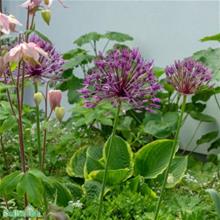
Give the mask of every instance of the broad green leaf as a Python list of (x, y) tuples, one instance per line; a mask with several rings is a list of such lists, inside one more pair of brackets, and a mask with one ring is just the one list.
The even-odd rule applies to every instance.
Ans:
[(199, 145), (210, 142), (211, 141), (215, 139), (215, 137), (216, 139), (218, 135), (218, 131), (213, 131), (211, 132), (210, 132), (201, 136), (197, 141), (196, 144)]
[[(109, 186), (115, 185), (120, 183), (124, 181), (130, 176), (131, 172), (129, 168), (123, 168), (125, 169), (109, 170), (108, 169), (106, 180), (106, 184)], [(104, 170), (94, 170), (96, 171), (92, 171), (88, 176), (88, 179), (94, 180), (100, 182), (104, 181), (103, 180), (104, 174)]]
[(214, 123), (216, 121), (214, 117), (210, 116), (211, 115), (204, 114), (200, 112), (191, 111), (190, 113), (189, 111), (190, 116), (194, 119), (200, 121), (210, 123)]
[(86, 180), (83, 186), (83, 187), (87, 196), (87, 197), (92, 198), (99, 197), (99, 196), (101, 192), (102, 184), (99, 182), (91, 180)]
[(110, 142), (112, 141), (111, 149), (110, 151), (108, 169), (110, 170), (114, 170), (126, 168), (131, 168), (133, 165), (133, 161), (132, 163), (133, 154), (130, 145), (120, 137), (116, 136), (110, 136), (106, 143), (105, 142), (104, 151), (104, 159), (106, 163), (108, 152), (109, 152)]
[(118, 32), (107, 32), (103, 37), (113, 41), (121, 42), (134, 40), (133, 39), (133, 38), (127, 34), (122, 33)]
[(199, 102), (194, 102), (190, 103), (186, 103), (185, 113), (186, 112), (188, 113), (192, 111), (199, 112), (203, 112), (205, 110), (206, 106), (206, 104), (203, 104)]
[(166, 188), (170, 188), (174, 187), (177, 183), (179, 183), (183, 177), (187, 169), (187, 167), (188, 157), (184, 157), (178, 156), (174, 158), (171, 165), (170, 171), (168, 175), (168, 179), (167, 181)]
[(86, 156), (87, 146), (86, 146), (79, 149), (75, 152), (70, 160), (70, 161), (67, 166), (66, 170), (69, 176), (71, 176), (83, 178), (84, 176), (84, 167), (86, 160)]
[(104, 168), (103, 164), (99, 161), (102, 157), (102, 153), (103, 147), (101, 146), (89, 146), (86, 154), (86, 158), (84, 174), (86, 178), (89, 173), (95, 170), (97, 170), (104, 169)]
[(158, 67), (154, 67), (153, 69), (154, 75), (158, 78), (164, 74), (165, 73), (164, 68)]
[(220, 33), (218, 34), (217, 34), (209, 36), (203, 37), (200, 41), (204, 42), (209, 41), (216, 41), (220, 42)]
[(54, 180), (52, 182), (53, 188), (54, 186), (55, 193), (57, 197), (57, 204), (64, 207), (67, 206), (69, 201), (72, 200), (72, 195), (70, 191), (65, 185), (65, 184), (61, 182), (54, 178)]
[(19, 171), (16, 171), (4, 177), (0, 182), (0, 194), (8, 194), (16, 189), (17, 184), (19, 183), (23, 175), (23, 173)]
[(26, 192), (28, 200), (31, 203), (36, 206), (41, 206), (43, 203), (43, 198), (44, 188), (41, 180), (32, 174), (27, 172), (22, 177), (20, 181), (17, 185), (17, 191), (20, 196), (23, 196)]
[(96, 32), (91, 32), (89, 33), (88, 33), (79, 37), (79, 38), (74, 41), (75, 44), (79, 46), (81, 46), (90, 42), (94, 41), (98, 41), (104, 36)]
[[(169, 137), (175, 129), (177, 124), (178, 118), (178, 113), (176, 112), (168, 112), (163, 115), (156, 115), (155, 113), (155, 117), (151, 116), (154, 118), (149, 118), (149, 120), (145, 123), (144, 127), (144, 131), (149, 134), (150, 134), (158, 138), (162, 138)], [(147, 120), (146, 117), (145, 120)]]
[(156, 178), (159, 174), (163, 173), (163, 171), (167, 168), (171, 155), (174, 143), (174, 141), (172, 140), (167, 139), (163, 139), (161, 140), (157, 140), (146, 145), (141, 148), (136, 154), (134, 167), (135, 173), (135, 175), (141, 175), (148, 179)]
[(216, 190), (212, 189), (207, 189), (206, 191), (209, 193), (215, 205), (216, 211), (219, 217), (220, 217), (220, 196), (218, 192)]

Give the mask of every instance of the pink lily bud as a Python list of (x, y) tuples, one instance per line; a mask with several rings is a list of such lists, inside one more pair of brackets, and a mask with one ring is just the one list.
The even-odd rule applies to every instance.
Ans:
[(40, 55), (44, 56), (44, 57), (48, 58), (48, 54), (36, 44), (32, 42), (27, 43), (25, 42), (24, 42), (20, 44), (11, 49), (6, 56), (6, 61), (9, 62), (18, 62), (22, 60), (23, 60), (27, 63), (34, 66), (34, 65), (39, 64), (39, 59)]
[(6, 15), (2, 13), (0, 13), (0, 32), (4, 33), (5, 34), (9, 34), (11, 32), (15, 32), (16, 30), (16, 25), (22, 25), (14, 16), (10, 15)]
[(60, 107), (61, 102), (62, 98), (62, 94), (61, 90), (50, 90), (48, 93), (48, 97), (50, 105), (51, 110), (52, 110), (53, 112), (56, 107)]

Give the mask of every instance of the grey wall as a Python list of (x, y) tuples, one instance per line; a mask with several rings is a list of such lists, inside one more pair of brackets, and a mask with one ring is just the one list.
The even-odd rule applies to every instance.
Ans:
[[(105, 0), (99, 1), (69, 1), (65, 0), (65, 4), (69, 7), (65, 9), (59, 4), (56, 1), (53, 6), (53, 17), (50, 27), (46, 26), (43, 22), (39, 21), (37, 25), (38, 29), (49, 36), (51, 40), (55, 43), (60, 51), (70, 50), (73, 46), (72, 41), (79, 36), (87, 32), (92, 31), (102, 32), (109, 31), (118, 31), (130, 34), (135, 39), (130, 45), (135, 47), (139, 47), (145, 57), (154, 59), (157, 66), (164, 66), (173, 62), (173, 60), (189, 56), (194, 52), (209, 47), (214, 47), (219, 46), (215, 43), (200, 43), (199, 39), (207, 35), (211, 35), (219, 32), (220, 22), (220, 5), (219, 1), (166, 1), (168, 0), (160, 1), (109, 1)], [(4, 3), (7, 10), (16, 16), (22, 21), (24, 20), (24, 9), (18, 7), (19, 3), (24, 1), (18, 1), (8, 0)], [(191, 137), (193, 130), (198, 123), (194, 121), (188, 120), (182, 131), (182, 143), (186, 144), (188, 139)], [(207, 110), (207, 112), (219, 118), (220, 114), (217, 109), (215, 104), (212, 99)], [(199, 136), (204, 133), (218, 126), (218, 124), (212, 125), (206, 125), (204, 124), (199, 131)]]

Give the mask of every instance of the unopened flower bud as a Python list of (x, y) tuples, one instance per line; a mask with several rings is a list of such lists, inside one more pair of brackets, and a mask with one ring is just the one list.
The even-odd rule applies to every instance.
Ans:
[(40, 105), (41, 101), (43, 100), (43, 96), (41, 92), (37, 92), (33, 94), (35, 95), (33, 97), (36, 104), (36, 105)]
[(65, 113), (65, 109), (62, 107), (56, 107), (55, 110), (55, 114), (57, 119), (61, 122), (63, 118)]
[(50, 24), (51, 16), (51, 11), (47, 9), (41, 11), (41, 15), (43, 19), (46, 23), (48, 26)]
[(48, 97), (50, 105), (51, 110), (53, 111), (56, 107), (60, 107), (61, 102), (62, 98), (62, 92), (59, 90), (50, 90), (48, 93)]

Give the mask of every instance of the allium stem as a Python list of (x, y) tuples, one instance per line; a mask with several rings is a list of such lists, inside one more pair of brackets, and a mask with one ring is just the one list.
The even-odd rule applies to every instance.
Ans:
[(182, 123), (184, 113), (186, 104), (187, 97), (188, 96), (184, 95), (182, 104), (180, 116), (178, 120), (177, 129), (175, 136), (174, 143), (173, 143), (171, 155), (169, 161), (168, 166), (165, 172), (165, 175), (161, 190), (160, 196), (158, 201), (155, 213), (155, 217), (154, 220), (157, 220), (159, 215), (160, 207), (162, 200), (163, 194), (166, 186), (169, 173), (173, 158), (175, 154), (176, 147), (178, 143), (179, 136), (180, 130)]
[[(39, 106), (36, 102), (36, 123), (37, 129), (36, 127), (37, 135), (37, 139), (38, 151), (39, 163), (39, 167), (41, 167), (42, 161), (41, 143), (41, 138), (40, 138), (41, 136), (40, 131), (41, 133), (40, 124), (40, 115)], [(38, 85), (36, 81), (34, 85), (35, 87), (35, 93), (39, 92), (38, 91)]]
[(115, 116), (113, 127), (112, 133), (110, 137), (109, 144), (109, 149), (107, 155), (105, 167), (103, 180), (102, 185), (100, 197), (99, 202), (99, 207), (98, 211), (97, 220), (100, 220), (101, 218), (103, 202), (104, 193), (105, 189), (106, 182), (108, 169), (110, 155), (111, 153), (112, 144), (112, 140), (115, 135), (117, 127), (117, 125), (118, 121), (121, 108), (121, 103), (120, 101), (117, 109), (117, 112)]

